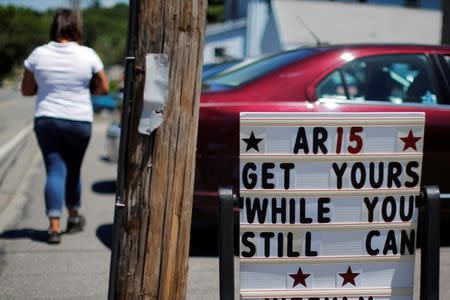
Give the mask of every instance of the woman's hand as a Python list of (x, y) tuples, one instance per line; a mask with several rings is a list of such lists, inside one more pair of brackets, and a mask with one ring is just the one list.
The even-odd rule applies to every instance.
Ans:
[(22, 81), (21, 90), (23, 96), (31, 96), (36, 95), (38, 89), (36, 81), (32, 72), (31, 72), (25, 68)]

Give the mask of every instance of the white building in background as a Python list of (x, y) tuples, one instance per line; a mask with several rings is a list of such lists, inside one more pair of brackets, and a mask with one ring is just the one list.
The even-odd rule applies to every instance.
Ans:
[(322, 43), (337, 44), (360, 43), (398, 43), (439, 44), (440, 40), (442, 20), (442, 14), (440, 10), (440, 0), (374, 0), (360, 1), (280, 0), (229, 0), (226, 4), (226, 15), (230, 20), (222, 24), (207, 25), (204, 62), (208, 63), (223, 60), (223, 56), (238, 58), (251, 57), (292, 48), (317, 44), (316, 36)]
[(233, 20), (218, 24), (212, 24), (207, 26), (206, 31), (204, 55), (204, 64), (225, 60), (228, 58), (244, 58), (245, 55), (247, 22), (245, 18), (237, 20)]

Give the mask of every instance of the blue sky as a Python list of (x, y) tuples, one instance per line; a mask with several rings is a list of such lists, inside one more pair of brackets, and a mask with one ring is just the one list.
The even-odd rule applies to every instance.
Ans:
[[(51, 8), (67, 7), (71, 4), (69, 0), (0, 0), (0, 5), (12, 5), (28, 7), (41, 11)], [(128, 0), (101, 0), (101, 4), (104, 6), (112, 6), (117, 3), (128, 3)], [(87, 6), (92, 3), (92, 0), (81, 0), (82, 7)]]

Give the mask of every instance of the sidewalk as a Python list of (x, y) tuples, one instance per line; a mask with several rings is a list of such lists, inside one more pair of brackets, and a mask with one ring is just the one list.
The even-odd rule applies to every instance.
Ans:
[[(94, 122), (93, 135), (85, 158), (82, 172), (83, 184), (82, 196), (83, 202), (81, 212), (87, 219), (87, 227), (82, 233), (71, 235), (62, 235), (62, 244), (54, 246), (46, 244), (46, 232), (48, 225), (44, 211), (43, 190), (45, 172), (40, 153), (36, 153), (14, 199), (8, 209), (0, 213), (0, 220), (5, 212), (16, 217), (6, 228), (0, 228), (0, 299), (106, 299), (108, 286), (111, 234), (113, 218), (116, 165), (102, 160), (102, 156), (105, 152), (105, 134), (109, 122), (109, 118), (99, 118)], [(194, 255), (190, 258), (187, 296), (188, 300), (207, 299), (219, 299), (219, 284), (218, 261), (215, 249), (204, 249), (201, 235), (193, 238)], [(68, 215), (64, 214), (62, 221), (64, 230)]]

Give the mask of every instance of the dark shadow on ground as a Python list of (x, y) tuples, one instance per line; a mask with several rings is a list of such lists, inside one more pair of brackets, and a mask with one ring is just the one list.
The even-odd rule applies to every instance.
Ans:
[(48, 231), (46, 230), (39, 230), (28, 228), (25, 228), (21, 229), (17, 229), (9, 230), (5, 231), (0, 234), (0, 239), (28, 239), (39, 242), (47, 243), (47, 239)]
[[(190, 251), (190, 256), (199, 257), (218, 257), (218, 238), (217, 227), (211, 227), (209, 228), (193, 228), (191, 232)], [(97, 238), (107, 247), (111, 250), (112, 244), (112, 224), (103, 224), (98, 227), (96, 231)], [(236, 247), (237, 238), (238, 236), (235, 232), (235, 245)], [(237, 248), (236, 248), (235, 255), (237, 252)]]
[(116, 181), (114, 180), (106, 180), (102, 181), (98, 181), (93, 183), (91, 188), (93, 192), (101, 194), (114, 194), (116, 191)]
[(111, 249), (112, 245), (112, 224), (104, 224), (102, 225), (101, 225), (97, 228), (96, 233), (97, 238), (108, 248)]

